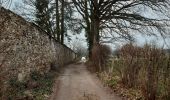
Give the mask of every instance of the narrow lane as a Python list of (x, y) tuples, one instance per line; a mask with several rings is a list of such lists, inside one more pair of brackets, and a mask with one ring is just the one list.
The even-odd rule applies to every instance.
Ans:
[(87, 70), (85, 65), (81, 64), (75, 65), (77, 64), (74, 64), (67, 66), (63, 74), (61, 74), (57, 80), (55, 90), (54, 88), (54, 92), (52, 95), (51, 100), (121, 100), (120, 98), (113, 94), (112, 94), (105, 88), (103, 86), (99, 80)]

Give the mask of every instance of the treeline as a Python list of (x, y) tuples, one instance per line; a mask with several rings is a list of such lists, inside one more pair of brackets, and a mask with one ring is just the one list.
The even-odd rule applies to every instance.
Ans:
[(67, 0), (23, 0), (15, 2), (15, 5), (13, 9), (14, 11), (15, 12), (23, 17), (27, 20), (34, 23), (49, 34), (51, 36), (61, 43), (61, 44), (65, 44), (67, 39), (69, 42), (71, 39), (70, 35), (72, 35), (73, 34), (68, 34), (68, 31), (73, 33), (76, 34), (81, 32), (82, 28), (81, 24), (79, 23), (82, 23), (80, 19), (78, 18), (74, 18), (77, 16), (74, 14), (78, 12), (75, 10), (74, 4)]
[(159, 48), (158, 48), (154, 45), (149, 45), (147, 44), (142, 47), (139, 47), (134, 45), (130, 43), (125, 45), (116, 51), (116, 57), (113, 61), (110, 68), (112, 69), (112, 73), (118, 73), (113, 75), (115, 75), (120, 77), (121, 81), (121, 83), (128, 88), (135, 88), (141, 90), (142, 93), (146, 100), (170, 100), (170, 54), (163, 49)]
[[(129, 2), (128, 0), (71, 0), (22, 0), (22, 4), (16, 4), (16, 11), (21, 15), (25, 17), (35, 23), (63, 44), (66, 39), (71, 40), (71, 36), (68, 32), (72, 33), (73, 35), (77, 33), (85, 33), (86, 40), (88, 47), (88, 52), (89, 58), (92, 62), (93, 60), (92, 58), (93, 52), (92, 52), (96, 45), (104, 42), (107, 43), (113, 43), (122, 39), (129, 40), (133, 40), (134, 35), (132, 31), (143, 34), (150, 35), (157, 35), (160, 33), (162, 36), (168, 34), (167, 27), (169, 27), (169, 20), (168, 10), (166, 10), (170, 8), (170, 4), (169, 0), (160, 1), (146, 0), (148, 1), (138, 0), (133, 0)], [(148, 13), (151, 10), (155, 15), (159, 14), (163, 18), (167, 18), (165, 19), (157, 18), (153, 17), (153, 18), (144, 15), (143, 13)], [(158, 31), (153, 33), (153, 30)], [(145, 9), (149, 11), (145, 12)], [(1, 1), (6, 1), (6, 0), (0, 0)], [(8, 1), (12, 0), (7, 0)]]

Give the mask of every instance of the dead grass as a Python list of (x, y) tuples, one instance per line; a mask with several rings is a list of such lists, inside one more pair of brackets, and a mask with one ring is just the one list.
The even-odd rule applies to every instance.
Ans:
[(170, 68), (168, 67), (170, 64), (170, 56), (165, 54), (161, 48), (158, 48), (154, 45), (149, 45), (147, 44), (143, 47), (138, 47), (132, 44), (126, 44), (126, 45), (122, 47), (119, 51), (119, 58), (116, 60), (113, 59), (112, 66), (110, 67), (114, 70), (111, 72), (115, 74), (111, 76), (113, 77), (116, 75), (120, 77), (122, 85), (128, 89), (128, 90), (135, 89), (140, 91), (140, 92), (146, 100), (168, 100), (170, 99), (169, 95), (170, 91), (169, 91), (170, 75)]
[(123, 100), (145, 100), (140, 90), (133, 88), (128, 88), (121, 83), (121, 78), (118, 76), (113, 76), (110, 74), (106, 72), (101, 72), (103, 73), (99, 73), (97, 74), (99, 78), (103, 83), (105, 86), (111, 87), (114, 92), (121, 97), (122, 97)]

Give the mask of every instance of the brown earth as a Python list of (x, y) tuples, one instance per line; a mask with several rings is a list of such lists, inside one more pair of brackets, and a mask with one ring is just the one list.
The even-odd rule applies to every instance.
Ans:
[(102, 84), (95, 75), (92, 74), (87, 70), (85, 65), (83, 64), (73, 64), (69, 65), (65, 68), (64, 72), (60, 75), (56, 81), (53, 91), (52, 96), (51, 94), (50, 100), (121, 100), (121, 98), (120, 98), (113, 93), (107, 88), (102, 85)]

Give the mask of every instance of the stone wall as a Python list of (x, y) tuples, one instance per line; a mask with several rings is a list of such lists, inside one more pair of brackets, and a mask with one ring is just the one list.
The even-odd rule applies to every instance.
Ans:
[(0, 93), (1, 96), (6, 89), (8, 84), (8, 82), (11, 78), (16, 77), (18, 81), (22, 81), (29, 77), (29, 74), (34, 71), (37, 71), (43, 74), (44, 73), (49, 71), (51, 67), (51, 66), (56, 67), (61, 66), (74, 60), (76, 56), (76, 54), (70, 49), (64, 45), (62, 45), (37, 26), (34, 24), (26, 21), (26, 20), (10, 11), (0, 7), (0, 90), (1, 88)]

